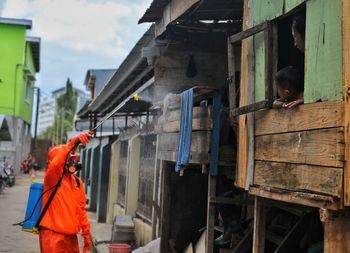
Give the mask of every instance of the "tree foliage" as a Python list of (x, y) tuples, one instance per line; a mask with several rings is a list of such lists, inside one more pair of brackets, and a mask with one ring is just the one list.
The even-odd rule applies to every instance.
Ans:
[(67, 138), (67, 132), (73, 130), (73, 124), (74, 116), (76, 112), (77, 100), (77, 94), (73, 87), (72, 81), (68, 78), (66, 82), (65, 92), (56, 99), (55, 119), (53, 126), (49, 127), (39, 135), (39, 138), (51, 139), (55, 144), (60, 143), (65, 143)]

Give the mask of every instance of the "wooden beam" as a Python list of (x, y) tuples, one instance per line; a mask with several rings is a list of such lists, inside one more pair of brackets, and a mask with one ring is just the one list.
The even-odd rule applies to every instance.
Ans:
[(337, 127), (343, 126), (344, 103), (340, 101), (331, 101), (329, 102), (322, 102), (302, 105), (295, 108), (291, 108), (287, 110), (281, 109), (276, 109), (260, 111), (255, 113), (255, 136), (268, 134), (289, 132), (324, 128)]
[(237, 99), (235, 77), (236, 66), (235, 65), (235, 61), (234, 46), (228, 41), (228, 71), (229, 91), (229, 106), (230, 112), (235, 108), (236, 108), (237, 103)]
[[(212, 202), (208, 201), (207, 208), (207, 220), (206, 241), (206, 253), (213, 253), (214, 251), (214, 235), (215, 215), (215, 204)], [(216, 177), (209, 174), (208, 175), (208, 199), (209, 199), (216, 196)]]
[(171, 190), (170, 188), (171, 184), (170, 179), (171, 169), (168, 165), (167, 167), (165, 161), (161, 161), (162, 176), (161, 177), (161, 188), (162, 186), (161, 195), (162, 193), (161, 200), (161, 209), (160, 236), (161, 240), (160, 247), (160, 252), (169, 252), (169, 245), (168, 241), (170, 238), (170, 223), (171, 216), (170, 218), (171, 206)]
[[(238, 187), (247, 189), (252, 182), (254, 166), (254, 119), (252, 115), (240, 115), (238, 121), (239, 130), (238, 133), (238, 149), (237, 164), (235, 185)], [(240, 97), (240, 107), (254, 103), (254, 88), (255, 76), (254, 71), (255, 65), (253, 43), (252, 37), (242, 41), (241, 68)], [(243, 30), (247, 29), (251, 26), (253, 21), (252, 12), (248, 9), (252, 7), (252, 0), (244, 0)]]
[(171, 0), (168, 5), (164, 8), (162, 18), (158, 21), (156, 22), (155, 27), (155, 37), (157, 37), (163, 33), (166, 29), (167, 25), (174, 21), (178, 18), (200, 0)]
[[(200, 131), (211, 130), (213, 125), (213, 122), (211, 118), (196, 118), (192, 119), (192, 131)], [(180, 120), (176, 121), (167, 122), (163, 124), (157, 124), (155, 127), (155, 132), (158, 133), (164, 133), (179, 132), (180, 130)]]
[(256, 136), (255, 143), (255, 160), (282, 162), (326, 166), (343, 168), (344, 164), (344, 131), (342, 126), (337, 128), (331, 128), (316, 130), (287, 133), (265, 135), (261, 136)]
[(246, 29), (243, 31), (239, 33), (232, 35), (229, 39), (230, 42), (233, 43), (240, 41), (265, 30), (268, 26), (267, 22), (260, 24), (248, 29)]
[(320, 208), (324, 208), (334, 210), (339, 210), (341, 207), (340, 199), (335, 197), (309, 193), (304, 193), (300, 192), (283, 190), (269, 187), (258, 187), (254, 186), (249, 188), (249, 193), (252, 195), (259, 196), (265, 198), (297, 204), (303, 205)]
[[(189, 163), (192, 164), (208, 164), (210, 161), (210, 154), (206, 153), (191, 153)], [(167, 161), (176, 162), (177, 156), (177, 152), (175, 151), (159, 151), (158, 154), (159, 159)]]
[(266, 212), (265, 207), (263, 204), (263, 199), (255, 196), (254, 220), (253, 235), (253, 248), (252, 253), (264, 253), (265, 251), (265, 242), (266, 222)]
[(344, 168), (344, 205), (349, 206), (350, 204), (350, 2), (346, 0), (342, 0), (342, 41), (343, 49), (342, 58), (343, 86), (343, 97), (345, 101), (344, 104), (344, 115), (345, 137), (345, 160), (346, 162)]
[(241, 106), (238, 108), (232, 109), (230, 115), (231, 117), (235, 117), (240, 115), (245, 114), (252, 112), (259, 111), (257, 110), (265, 109), (270, 107), (270, 102), (267, 100), (263, 100), (265, 101), (262, 101), (251, 104), (245, 106)]
[(327, 210), (322, 210), (327, 213), (326, 218), (324, 221), (324, 253), (343, 252), (350, 252), (350, 240), (349, 242), (350, 234), (350, 226), (349, 211), (345, 211), (349, 214), (345, 214), (342, 212), (335, 212)]
[(343, 179), (342, 174), (342, 170), (338, 168), (317, 166), (305, 165), (301, 165), (286, 163), (266, 162), (260, 161), (256, 161), (256, 164), (254, 176), (254, 184), (256, 185), (276, 188), (294, 191), (305, 192), (313, 192), (317, 194), (324, 194), (341, 197), (342, 191), (342, 183)]
[[(191, 152), (196, 153), (209, 153), (211, 138), (211, 132), (209, 131), (195, 131), (197, 132), (192, 132), (191, 147)], [(158, 150), (161, 151), (178, 151), (179, 139), (180, 132), (175, 132), (177, 133), (165, 133), (158, 135), (159, 137), (159, 146)]]

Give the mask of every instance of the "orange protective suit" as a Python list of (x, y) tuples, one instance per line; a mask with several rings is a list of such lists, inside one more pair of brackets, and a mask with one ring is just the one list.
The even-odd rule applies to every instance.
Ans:
[[(40, 223), (40, 233), (39, 231), (41, 253), (79, 253), (78, 243), (76, 234), (81, 231), (84, 238), (84, 251), (90, 250), (91, 246), (90, 233), (90, 225), (85, 211), (86, 199), (83, 183), (81, 179), (69, 173), (64, 174), (61, 185), (58, 189), (48, 209)], [(79, 141), (85, 145), (88, 141), (89, 134), (81, 134), (73, 139), (66, 145), (62, 145), (56, 146), (49, 151), (48, 159), (49, 164), (44, 179), (44, 191), (53, 187), (62, 175), (64, 168), (66, 156)], [(43, 196), (42, 209), (48, 200), (53, 189)]]

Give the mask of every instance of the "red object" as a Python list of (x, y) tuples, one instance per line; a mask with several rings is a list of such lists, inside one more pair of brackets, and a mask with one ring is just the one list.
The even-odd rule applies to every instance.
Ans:
[(131, 251), (131, 246), (128, 244), (110, 244), (109, 247), (109, 253), (130, 253)]

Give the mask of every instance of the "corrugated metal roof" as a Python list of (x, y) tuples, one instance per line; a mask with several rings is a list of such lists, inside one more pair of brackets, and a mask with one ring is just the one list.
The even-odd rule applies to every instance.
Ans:
[(171, 0), (154, 0), (146, 11), (142, 17), (138, 22), (138, 23), (153, 22), (157, 21), (158, 19), (162, 17), (164, 8)]
[[(185, 11), (179, 18), (179, 20), (182, 20), (190, 18), (196, 20), (217, 20), (215, 21), (231, 19), (235, 20), (240, 19), (243, 15), (243, 0), (201, 0), (191, 8)], [(155, 22), (160, 19), (163, 15), (163, 11), (165, 7), (171, 0), (154, 0), (139, 21), (139, 23), (150, 22)]]
[(84, 83), (85, 86), (88, 86), (88, 82), (91, 77), (93, 76), (95, 79), (95, 91), (97, 96), (108, 82), (116, 71), (116, 69), (91, 69), (87, 71), (87, 72)]

